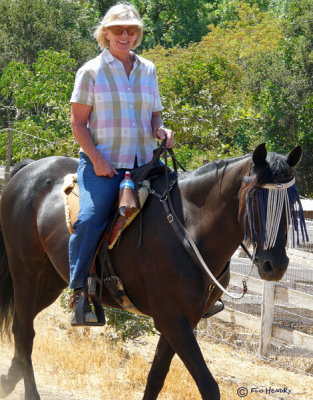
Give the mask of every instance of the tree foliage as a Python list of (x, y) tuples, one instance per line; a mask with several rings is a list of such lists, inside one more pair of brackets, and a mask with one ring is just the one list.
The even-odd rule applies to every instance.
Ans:
[(243, 78), (246, 74), (253, 59), (277, 51), (282, 35), (282, 31), (278, 23), (270, 15), (260, 12), (256, 6), (251, 7), (243, 3), (237, 10), (239, 19), (217, 27), (211, 25), (209, 33), (203, 37), (201, 42), (184, 49), (179, 48), (167, 50), (158, 47), (143, 54), (155, 62), (160, 76), (160, 86), (166, 108), (165, 115), (168, 123), (175, 131), (179, 143), (184, 145), (195, 146), (216, 156), (235, 155), (251, 149), (251, 145), (259, 135), (255, 121), (260, 118), (259, 112), (254, 109), (250, 91), (243, 84)]
[[(243, 0), (183, 0), (179, 2), (171, 0), (130, 0), (139, 10), (145, 25), (143, 46), (137, 50), (157, 65), (160, 91), (164, 108), (164, 121), (176, 132), (176, 151), (186, 164), (195, 167), (212, 158), (238, 155), (252, 150), (257, 143), (265, 140), (269, 150), (285, 152), (300, 142), (304, 148), (304, 155), (299, 171), (302, 176), (301, 190), (303, 194), (313, 193), (313, 164), (311, 153), (313, 138), (313, 6), (311, 0)], [(16, 160), (29, 156), (37, 158), (52, 154), (75, 154), (77, 148), (71, 136), (69, 116), (69, 100), (73, 85), (75, 71), (82, 63), (100, 52), (92, 35), (94, 27), (115, 0), (2, 0), (0, 7), (0, 125), (6, 127), (9, 120), (14, 121), (14, 128), (32, 135), (27, 137), (14, 135), (14, 156)], [(4, 159), (5, 135), (1, 134), (1, 158)], [(37, 141), (31, 136), (38, 136), (53, 143)]]
[(203, 0), (182, 0), (178, 1), (172, 0), (133, 0), (132, 2), (138, 9), (143, 17), (145, 29), (145, 34), (143, 44), (143, 48), (152, 48), (159, 44), (165, 47), (172, 47), (176, 45), (184, 46), (192, 42), (199, 42), (201, 38), (207, 31), (207, 23), (208, 25), (206, 5), (207, 1)]
[[(69, 98), (73, 89), (73, 80), (76, 62), (66, 51), (57, 52), (53, 50), (43, 50), (38, 53), (38, 58), (32, 66), (22, 62), (12, 61), (4, 69), (0, 79), (0, 94), (10, 120), (15, 120), (14, 129), (33, 135), (26, 138), (19, 135), (14, 136), (13, 154), (19, 159), (25, 158), (25, 156), (38, 158), (51, 155), (56, 151), (55, 145), (64, 151), (71, 136), (70, 122), (69, 118), (70, 110)], [(0, 155), (3, 160), (5, 152), (5, 135), (1, 135)], [(45, 140), (33, 142), (33, 136), (37, 136)]]
[(84, 62), (95, 54), (97, 50), (97, 46), (91, 38), (91, 33), (100, 14), (94, 15), (84, 1), (76, 0), (5, 0), (1, 0), (0, 5), (0, 34), (3, 40), (0, 43), (0, 70), (11, 61), (20, 61), (26, 64), (31, 64), (35, 62), (39, 51), (52, 48), (57, 51), (66, 50), (80, 63)]

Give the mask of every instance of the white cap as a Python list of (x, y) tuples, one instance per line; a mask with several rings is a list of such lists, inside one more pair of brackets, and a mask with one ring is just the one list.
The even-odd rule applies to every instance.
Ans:
[(143, 26), (142, 22), (138, 19), (134, 19), (136, 18), (132, 19), (119, 19), (113, 20), (104, 24), (103, 26), (105, 27), (116, 26), (137, 26), (141, 27)]

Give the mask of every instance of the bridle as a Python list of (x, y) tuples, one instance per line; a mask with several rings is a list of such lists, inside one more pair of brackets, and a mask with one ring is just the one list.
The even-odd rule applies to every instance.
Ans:
[[(294, 174), (288, 182), (280, 183), (268, 183), (261, 185), (253, 185), (252, 182), (257, 179), (245, 176), (243, 181), (251, 184), (246, 193), (246, 208), (244, 221), (245, 231), (245, 241), (247, 238), (247, 227), (249, 223), (251, 240), (255, 248), (258, 243), (262, 246), (263, 250), (269, 250), (275, 246), (281, 220), (284, 212), (286, 217), (287, 235), (290, 223), (292, 224), (293, 242), (293, 246), (295, 246), (295, 240), (294, 231), (297, 235), (297, 244), (299, 244), (299, 226), (301, 230), (303, 241), (308, 241), (308, 237), (305, 222), (304, 215), (298, 191), (295, 184), (295, 178)], [(256, 227), (256, 221), (258, 224), (258, 230)]]
[[(244, 240), (247, 241), (247, 222), (249, 222), (250, 228), (251, 240), (253, 248), (253, 253), (252, 255), (243, 243), (240, 245), (251, 261), (251, 267), (246, 279), (247, 283), (252, 272), (253, 267), (256, 263), (255, 258), (257, 253), (258, 245), (256, 238), (256, 233), (252, 226), (254, 226), (255, 220), (254, 221), (255, 216), (249, 200), (251, 197), (251, 191), (267, 189), (269, 193), (269, 202), (272, 213), (276, 210), (277, 203), (277, 199), (279, 199), (280, 210), (279, 210), (277, 216), (280, 212), (280, 217), (276, 218), (276, 222), (273, 229), (271, 230), (271, 223), (273, 223), (273, 219), (270, 215), (266, 222), (266, 231), (272, 231), (270, 243), (267, 243), (265, 249), (271, 248), (275, 244), (282, 213), (281, 213), (286, 197), (286, 190), (296, 184), (294, 175), (288, 183), (269, 183), (261, 185), (253, 185), (252, 183), (257, 181), (256, 176), (245, 175), (243, 179), (243, 183), (251, 184), (247, 191), (245, 200), (246, 204), (246, 208), (244, 220), (245, 232)], [(290, 218), (290, 208), (286, 206), (287, 216), (287, 226), (289, 226)], [(276, 199), (273, 202), (272, 199)], [(265, 213), (267, 217), (267, 211)], [(251, 222), (253, 219), (253, 225)]]
[[(150, 188), (150, 193), (158, 198), (163, 206), (168, 221), (175, 234), (190, 256), (197, 264), (201, 266), (213, 282), (209, 287), (209, 295), (216, 286), (226, 295), (234, 299), (241, 299), (247, 293), (247, 280), (242, 280), (243, 287), (241, 295), (236, 295), (226, 290), (219, 282), (228, 270), (224, 270), (220, 276), (216, 278), (211, 271), (209, 267), (201, 255), (194, 241), (188, 231), (177, 216), (173, 206), (170, 194), (171, 190), (177, 182), (177, 163), (185, 171), (176, 159), (172, 149), (168, 149), (174, 163), (175, 175), (174, 179), (169, 180), (169, 176), (167, 164), (167, 159), (166, 138), (162, 143), (160, 147), (164, 153), (165, 163), (165, 174), (166, 188), (162, 195)], [(302, 211), (302, 216), (300, 216), (300, 224), (302, 231), (306, 233), (307, 240), (308, 240), (301, 203), (299, 199), (299, 195), (295, 185), (295, 178), (293, 177), (288, 183), (280, 183), (266, 184), (259, 186), (255, 185), (251, 185), (247, 192), (246, 197), (245, 230), (245, 238), (246, 240), (247, 228), (246, 230), (248, 217), (255, 219), (254, 213), (249, 205), (248, 199), (251, 197), (251, 191), (254, 189), (260, 190), (264, 189), (273, 195), (269, 197), (276, 199), (275, 204), (280, 204), (280, 209), (285, 203), (289, 213), (289, 217), (288, 221), (292, 221), (296, 220), (295, 215), (291, 215), (290, 207), (287, 207), (287, 203), (290, 204), (290, 199), (286, 204), (286, 194), (289, 188), (295, 188), (293, 197), (298, 201), (299, 207), (299, 212)], [(255, 257), (257, 249), (257, 241), (253, 240), (254, 247), (252, 256), (242, 242), (241, 246), (248, 255), (252, 262), (250, 271), (247, 278), (248, 281), (251, 274), (253, 266), (255, 263)], [(278, 223), (276, 222), (270, 242), (267, 244), (267, 248), (273, 247), (273, 241), (276, 242), (279, 224), (281, 216)], [(243, 181), (251, 184), (254, 179), (250, 176), (244, 176)], [(250, 224), (252, 233), (254, 225)], [(268, 204), (274, 205), (271, 199)], [(275, 207), (275, 205), (272, 209), (272, 214)]]

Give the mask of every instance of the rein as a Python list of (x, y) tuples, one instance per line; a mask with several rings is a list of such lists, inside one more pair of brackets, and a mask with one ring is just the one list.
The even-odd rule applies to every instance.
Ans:
[(234, 299), (241, 299), (247, 292), (246, 280), (243, 280), (243, 289), (242, 294), (238, 295), (233, 294), (228, 291), (220, 284), (218, 280), (213, 274), (200, 253), (197, 247), (188, 231), (177, 216), (172, 203), (170, 192), (177, 181), (177, 163), (185, 171), (186, 171), (176, 159), (172, 149), (168, 149), (172, 158), (175, 171), (175, 180), (169, 184), (169, 177), (167, 163), (167, 158), (166, 139), (162, 142), (161, 146), (164, 152), (165, 164), (165, 179), (166, 187), (164, 193), (160, 194), (151, 189), (150, 193), (158, 198), (162, 205), (166, 214), (168, 222), (176, 235), (190, 256), (195, 262), (197, 264), (201, 266), (214, 283), (210, 285), (210, 292), (216, 285), (226, 295)]

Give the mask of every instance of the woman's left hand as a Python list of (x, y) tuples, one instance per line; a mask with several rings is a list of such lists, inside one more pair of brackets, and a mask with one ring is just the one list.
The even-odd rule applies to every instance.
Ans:
[(173, 134), (172, 130), (168, 129), (163, 126), (160, 126), (157, 131), (155, 135), (156, 138), (161, 140), (165, 140), (163, 139), (167, 138), (167, 143), (166, 147), (168, 148), (172, 148), (174, 144), (174, 132)]

